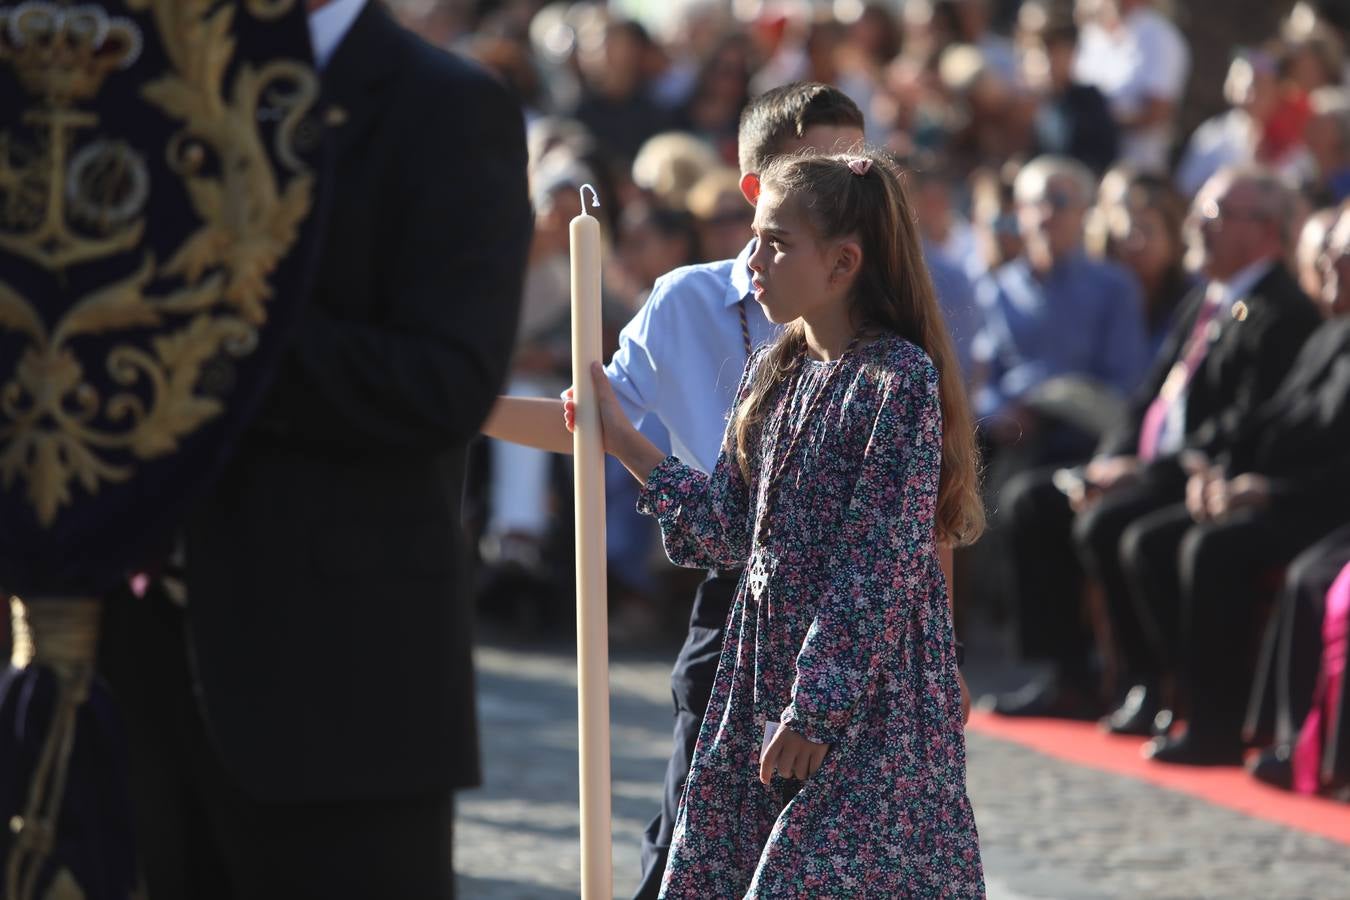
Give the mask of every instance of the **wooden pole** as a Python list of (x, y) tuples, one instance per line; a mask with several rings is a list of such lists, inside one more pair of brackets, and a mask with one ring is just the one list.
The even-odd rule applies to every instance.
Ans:
[(599, 222), (585, 211), (585, 190), (590, 188), (596, 207), (595, 190), (588, 185), (582, 188), (582, 212), (570, 222), (573, 381), (576, 404), (576, 425), (574, 437), (579, 756), (581, 841), (581, 900), (612, 900), (612, 873), (610, 742), (608, 671), (604, 454), (603, 441), (590, 365), (601, 360), (600, 235)]

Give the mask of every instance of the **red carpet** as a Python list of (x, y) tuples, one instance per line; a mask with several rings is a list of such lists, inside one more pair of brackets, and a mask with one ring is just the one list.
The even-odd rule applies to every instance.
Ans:
[(1350, 806), (1319, 798), (1296, 795), (1267, 787), (1236, 767), (1188, 767), (1156, 764), (1143, 759), (1139, 752), (1143, 739), (1103, 735), (1094, 723), (1044, 719), (1014, 719), (974, 711), (967, 728), (992, 737), (1007, 740), (1067, 762), (1130, 777), (1268, 821), (1295, 828), (1350, 845)]

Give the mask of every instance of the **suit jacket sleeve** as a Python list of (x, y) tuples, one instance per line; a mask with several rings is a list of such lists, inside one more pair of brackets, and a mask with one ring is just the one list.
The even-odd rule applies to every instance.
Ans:
[(526, 155), (522, 117), (517, 102), (485, 74), (460, 62), (450, 97), (443, 79), (421, 105), (426, 118), (403, 115), (401, 125), (378, 139), (402, 141), (406, 149), (406, 168), (390, 181), (400, 191), (402, 215), (388, 282), (371, 305), (382, 313), (374, 321), (342, 319), (312, 303), (303, 315), (288, 366), (278, 382), (262, 425), (284, 439), (354, 450), (441, 449), (464, 443), (478, 431), (503, 380), (512, 350), (532, 221), (526, 181)]

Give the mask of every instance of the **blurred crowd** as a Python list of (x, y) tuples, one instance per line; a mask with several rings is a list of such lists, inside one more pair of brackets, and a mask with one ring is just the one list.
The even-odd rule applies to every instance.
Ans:
[[(393, 7), (425, 36), (479, 59), (516, 91), (527, 114), (535, 227), (510, 393), (554, 397), (570, 383), (568, 221), (580, 211), (579, 186), (596, 186), (607, 244), (604, 277), (606, 339), (611, 346), (663, 273), (684, 265), (736, 257), (749, 238), (752, 209), (741, 195), (736, 135), (741, 108), (760, 91), (799, 79), (833, 83), (865, 111), (868, 140), (900, 159), (980, 422), (991, 533), (958, 557), (958, 613), (1006, 623), (1024, 655), (1049, 663), (1050, 676), (984, 703), (997, 714), (1100, 718), (1105, 730), (1140, 736), (1150, 758), (1179, 764), (1237, 764), (1248, 747), (1256, 777), (1305, 792), (1335, 793), (1350, 781), (1350, 714), (1342, 715), (1350, 581), (1350, 331), (1350, 93), (1345, 46), (1350, 17), (1339, 3), (1283, 3), (1270, 34), (1242, 46), (1202, 47), (1203, 15), (1220, 15), (1225, 5), (1135, 0), (836, 0), (832, 3), (690, 0), (660, 7), (516, 0), (466, 13), (456, 4), (403, 0)], [(570, 473), (565, 458), (487, 441), (479, 447), (469, 507), (484, 564), (479, 609), (523, 627), (571, 627)], [(652, 522), (633, 513), (636, 484), (616, 465), (608, 482), (611, 615), (617, 635), (679, 634), (687, 583), (665, 563)], [(1200, 52), (1227, 57), (1222, 109), (1197, 123), (1185, 100)]]

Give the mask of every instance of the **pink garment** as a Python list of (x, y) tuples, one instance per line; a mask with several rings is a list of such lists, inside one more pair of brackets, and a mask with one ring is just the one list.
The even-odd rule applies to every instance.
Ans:
[(1170, 371), (1160, 391), (1147, 408), (1141, 426), (1138, 455), (1141, 460), (1147, 462), (1153, 459), (1157, 454), (1164, 427), (1174, 403), (1180, 399), (1203, 360), (1210, 346), (1208, 329), (1220, 305), (1208, 297), (1198, 312), (1197, 317), (1182, 353)]
[(1300, 794), (1315, 794), (1319, 788), (1323, 754), (1327, 735), (1334, 723), (1340, 704), (1347, 660), (1347, 646), (1350, 642), (1350, 564), (1340, 572), (1328, 593), (1323, 628), (1322, 662), (1312, 707), (1300, 731), (1292, 756), (1293, 789)]

